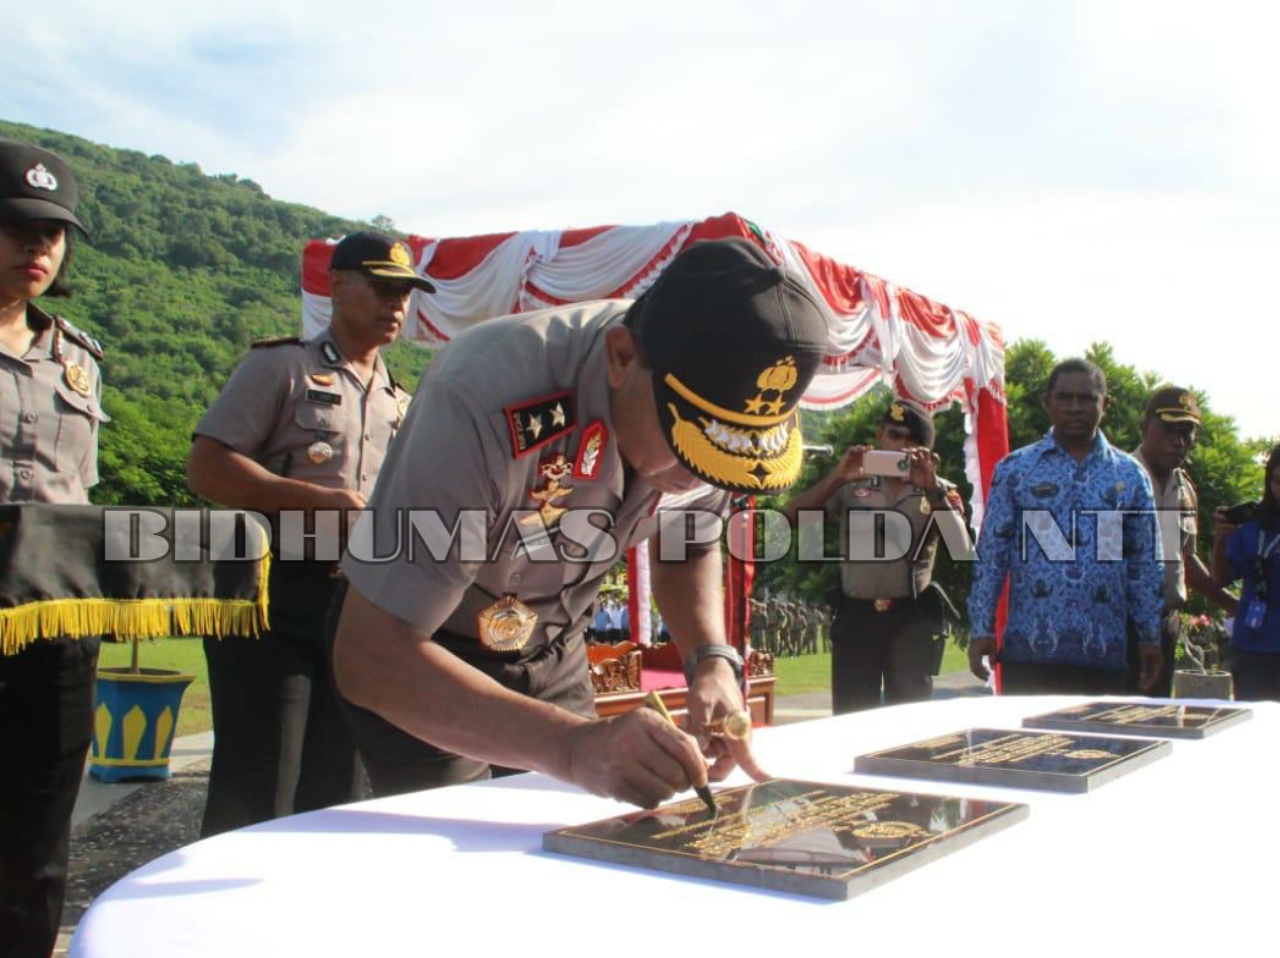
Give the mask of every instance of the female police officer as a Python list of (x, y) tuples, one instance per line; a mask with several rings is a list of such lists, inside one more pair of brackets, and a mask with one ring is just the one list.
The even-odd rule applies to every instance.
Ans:
[[(41, 295), (64, 295), (73, 228), (84, 230), (75, 214), (77, 188), (68, 166), (55, 154), (14, 140), (0, 139), (0, 504), (86, 504), (88, 488), (95, 484), (98, 424), (107, 418), (101, 411), (97, 342), (33, 303)], [(3, 759), (0, 763), (0, 940), (7, 955), (48, 955), (55, 944), (65, 889), (71, 818), (91, 733), (93, 685), (99, 640), (63, 638), (31, 642), (0, 656), (0, 726), (4, 731)]]

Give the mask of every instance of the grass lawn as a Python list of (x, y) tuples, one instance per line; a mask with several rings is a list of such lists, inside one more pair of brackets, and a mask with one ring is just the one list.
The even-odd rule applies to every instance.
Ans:
[[(207, 671), (201, 639), (197, 638), (174, 638), (144, 642), (140, 650), (140, 665), (147, 668), (169, 669), (195, 675), (196, 679), (184, 693), (176, 735), (181, 736), (207, 731), (212, 727)], [(826, 690), (830, 687), (830, 653), (777, 658), (775, 665), (777, 677), (776, 695), (787, 695)], [(130, 662), (130, 647), (128, 643), (103, 643), (99, 662), (102, 667), (127, 667)], [(945, 673), (968, 669), (966, 653), (951, 641), (945, 652), (941, 672)]]
[[(185, 637), (142, 642), (139, 652), (139, 663), (141, 667), (173, 670), (197, 676), (195, 681), (186, 690), (179, 713), (176, 735), (181, 736), (207, 731), (212, 727), (207, 669), (201, 639), (197, 637)], [(99, 667), (128, 667), (131, 659), (130, 643), (103, 642), (101, 648)]]
[[(779, 696), (822, 691), (830, 689), (830, 672), (831, 666), (829, 653), (819, 653), (794, 657), (780, 657), (775, 660), (776, 683), (775, 694)], [(952, 641), (946, 647), (941, 670), (941, 674), (968, 669), (967, 653)]]

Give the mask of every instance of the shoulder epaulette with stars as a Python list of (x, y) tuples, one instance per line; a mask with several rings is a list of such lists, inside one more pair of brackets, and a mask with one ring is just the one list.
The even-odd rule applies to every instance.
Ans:
[(567, 390), (554, 394), (513, 404), (504, 408), (515, 458), (519, 458), (573, 431), (576, 427), (573, 391)]
[(251, 348), (267, 348), (285, 345), (302, 345), (305, 341), (299, 337), (276, 337), (257, 340), (251, 344)]
[(64, 318), (54, 314), (53, 319), (62, 333), (64, 337), (88, 351), (96, 360), (101, 361), (104, 355), (102, 346), (97, 340), (77, 328)]

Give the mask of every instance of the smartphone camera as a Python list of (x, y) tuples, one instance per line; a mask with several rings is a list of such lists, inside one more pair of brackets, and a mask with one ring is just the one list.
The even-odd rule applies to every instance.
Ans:
[(910, 470), (910, 460), (908, 456), (900, 452), (884, 450), (869, 450), (863, 453), (862, 462), (863, 471), (867, 474), (890, 477), (905, 477)]

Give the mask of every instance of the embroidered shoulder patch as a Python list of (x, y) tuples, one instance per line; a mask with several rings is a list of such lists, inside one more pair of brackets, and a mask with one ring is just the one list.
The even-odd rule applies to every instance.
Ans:
[(586, 427), (582, 434), (572, 472), (573, 477), (586, 480), (593, 480), (598, 475), (602, 461), (601, 455), (605, 447), (608, 436), (607, 429), (602, 421), (596, 420)]
[(561, 392), (511, 405), (504, 408), (515, 458), (519, 458), (573, 431), (576, 427), (572, 390)]

